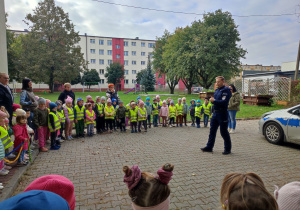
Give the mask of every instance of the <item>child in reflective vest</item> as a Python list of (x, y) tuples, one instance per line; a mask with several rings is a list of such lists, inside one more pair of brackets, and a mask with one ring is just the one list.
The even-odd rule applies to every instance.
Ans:
[(150, 97), (147, 97), (146, 100), (146, 102), (144, 106), (145, 106), (147, 113), (147, 119), (149, 128), (151, 128), (151, 120), (152, 108), (152, 104), (150, 102)]
[(62, 107), (62, 102), (59, 100), (58, 100), (55, 102), (57, 106), (57, 112), (56, 110), (57, 115), (59, 118), (61, 126), (60, 131), (58, 137), (61, 142), (64, 141), (62, 140), (66, 138), (63, 137), (63, 133), (65, 125), (65, 118), (64, 113)]
[(174, 127), (175, 125), (176, 109), (176, 107), (174, 105), (174, 101), (172, 100), (170, 101), (169, 112), (169, 127)]
[(105, 124), (106, 124), (104, 110), (106, 104), (105, 103), (106, 99), (105, 96), (102, 96), (101, 98), (101, 102), (103, 111), (103, 115), (102, 117), (100, 116), (101, 119), (100, 122), (101, 125), (100, 125), (102, 132), (105, 132), (106, 131)]
[(197, 128), (200, 128), (200, 122), (202, 115), (202, 108), (200, 99), (198, 99), (197, 102), (195, 109), (195, 113)]
[(139, 102), (138, 113), (138, 123), (139, 121), (138, 127), (138, 131), (141, 132), (141, 126), (143, 125), (146, 133), (147, 131), (147, 111), (145, 107), (144, 108), (144, 103), (140, 98)]
[(34, 111), (33, 120), (33, 124), (34, 124), (38, 134), (39, 148), (41, 152), (47, 152), (48, 150), (45, 146), (45, 142), (46, 142), (49, 131), (48, 130), (48, 111), (45, 105), (46, 104), (46, 100), (45, 99), (41, 97), (38, 101), (38, 106)]
[(165, 99), (162, 103), (162, 106), (160, 110), (160, 117), (162, 117), (162, 125), (163, 127), (167, 127), (167, 119), (169, 115), (169, 109), (167, 105)]
[(194, 127), (195, 125), (195, 111), (196, 103), (195, 99), (192, 99), (190, 102), (191, 104), (189, 108), (191, 118), (192, 122), (191, 126)]
[(182, 117), (185, 124), (186, 127), (187, 125), (187, 116), (189, 112), (189, 108), (187, 103), (186, 102), (186, 98), (184, 97), (182, 98), (183, 108), (183, 117)]
[(177, 128), (179, 123), (180, 125), (180, 127), (182, 127), (182, 123), (183, 111), (183, 106), (182, 102), (181, 104), (182, 100), (181, 98), (178, 98), (178, 103), (176, 105), (176, 120)]
[(209, 98), (207, 97), (205, 98), (205, 102), (202, 106), (204, 115), (204, 127), (207, 127), (208, 123), (209, 117), (211, 117), (212, 113), (212, 105), (209, 101)]
[(135, 102), (131, 102), (131, 109), (129, 111), (129, 117), (131, 124), (131, 133), (135, 133), (133, 132), (137, 133), (137, 121), (138, 113), (137, 109), (138, 110), (136, 106)]
[(96, 116), (94, 110), (93, 112), (93, 107), (91, 103), (87, 103), (86, 106), (87, 109), (85, 113), (87, 129), (87, 135), (89, 136), (93, 136), (94, 132), (94, 127)]
[(74, 111), (72, 107), (72, 98), (68, 97), (65, 101), (66, 103), (66, 107), (64, 109), (64, 115), (66, 119), (65, 124), (65, 135), (67, 140), (71, 140), (73, 139), (72, 134), (73, 125), (74, 119)]
[(117, 110), (119, 106), (117, 105), (117, 101), (114, 97), (112, 100), (112, 107), (113, 105), (115, 112), (114, 112), (113, 127), (115, 132), (117, 127), (118, 129), (119, 126), (118, 121), (117, 123), (116, 116), (115, 115)]
[(104, 122), (103, 106), (101, 102), (101, 98), (98, 96), (96, 96), (95, 102), (96, 101), (94, 110), (96, 115), (96, 130), (98, 134), (101, 134), (103, 132), (102, 129), (101, 123), (102, 119), (102, 117)]
[(56, 141), (57, 133), (57, 132), (61, 127), (59, 119), (56, 114), (57, 109), (57, 105), (55, 103), (51, 102), (49, 104), (50, 113), (49, 111), (48, 120), (48, 127), (50, 131), (51, 145), (50, 150), (58, 150), (60, 147), (60, 143), (57, 139)]
[(157, 125), (158, 121), (159, 111), (160, 107), (158, 103), (157, 104), (157, 99), (155, 98), (153, 98), (152, 110), (153, 120), (153, 127), (158, 127), (158, 123)]
[(83, 105), (83, 99), (79, 97), (77, 100), (77, 103), (74, 109), (74, 117), (75, 121), (76, 135), (78, 137), (84, 137), (84, 122), (86, 118), (85, 115), (85, 107)]
[(111, 100), (109, 97), (107, 100), (107, 104), (104, 109), (105, 116), (105, 120), (107, 124), (107, 131), (108, 129), (108, 125), (110, 129), (110, 133), (112, 133), (113, 128), (114, 112), (115, 114), (114, 107), (112, 105)]
[[(132, 100), (131, 99), (130, 104), (129, 102), (126, 106), (127, 111), (126, 114), (125, 126), (128, 126), (129, 117), (129, 113), (131, 108), (131, 103), (136, 101)], [(130, 122), (129, 125), (131, 126)]]

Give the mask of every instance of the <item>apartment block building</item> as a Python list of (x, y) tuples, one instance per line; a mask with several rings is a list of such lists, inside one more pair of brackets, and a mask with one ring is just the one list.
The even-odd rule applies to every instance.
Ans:
[(124, 73), (125, 79), (121, 83), (118, 89), (129, 89), (135, 87), (136, 81), (136, 75), (140, 70), (146, 69), (147, 65), (148, 56), (153, 52), (153, 48), (155, 45), (155, 40), (145, 40), (137, 38), (133, 39), (125, 38), (120, 38), (106, 37), (96, 36), (80, 35), (81, 39), (79, 43), (83, 54), (84, 52), (85, 59), (89, 62), (88, 69), (96, 69), (99, 73), (101, 84), (106, 84), (107, 82), (104, 76), (107, 67), (110, 63), (115, 62), (119, 62), (124, 65)]
[[(124, 67), (124, 79), (121, 83), (117, 88), (120, 90), (130, 89), (135, 87), (136, 81), (136, 74), (147, 67), (148, 56), (153, 52), (155, 45), (155, 40), (150, 40), (140, 39), (137, 37), (133, 39), (127, 38), (120, 38), (97, 36), (90, 36), (86, 34), (84, 35), (80, 35), (80, 40), (78, 44), (81, 48), (81, 51), (84, 55), (85, 60), (88, 61), (88, 69), (95, 69), (99, 74), (101, 80), (101, 84), (106, 87), (107, 85), (107, 80), (104, 76), (106, 69), (110, 63), (115, 62), (120, 62)], [(15, 35), (24, 34), (28, 33), (28, 31), (14, 31)]]

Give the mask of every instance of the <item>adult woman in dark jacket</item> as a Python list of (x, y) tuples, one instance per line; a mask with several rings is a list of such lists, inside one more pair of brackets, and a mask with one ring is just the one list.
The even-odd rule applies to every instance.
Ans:
[(37, 109), (38, 103), (32, 89), (32, 83), (30, 79), (26, 78), (22, 80), (22, 91), (20, 95), (20, 104), (22, 107), (22, 109), (27, 108), (32, 112), (33, 112), (36, 107)]
[(232, 95), (232, 96), (229, 101), (228, 110), (228, 121), (229, 133), (233, 134), (234, 132), (235, 134), (236, 123), (236, 119), (235, 119), (237, 111), (240, 111), (240, 95), (237, 91), (234, 85), (232, 84), (230, 84), (229, 87), (231, 91)]
[(107, 100), (109, 98), (112, 100), (114, 97), (117, 101), (117, 105), (119, 104), (120, 100), (119, 96), (117, 92), (114, 88), (114, 83), (113, 85), (112, 83), (108, 85), (108, 89), (109, 88), (106, 93)]
[(65, 104), (65, 100), (66, 100), (68, 96), (72, 98), (73, 99), (72, 103), (74, 108), (75, 94), (71, 89), (71, 84), (69, 83), (65, 83), (64, 86), (64, 90), (59, 96), (58, 100), (61, 100), (63, 104)]

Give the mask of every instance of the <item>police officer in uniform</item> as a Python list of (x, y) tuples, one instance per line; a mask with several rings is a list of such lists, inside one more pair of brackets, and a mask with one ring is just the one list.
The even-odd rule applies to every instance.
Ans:
[(212, 117), (211, 119), (210, 128), (210, 132), (208, 141), (206, 147), (200, 149), (204, 152), (213, 152), (213, 148), (215, 143), (216, 134), (219, 126), (220, 126), (220, 133), (224, 140), (224, 150), (223, 155), (227, 155), (231, 153), (231, 141), (230, 136), (228, 130), (228, 104), (231, 97), (231, 92), (229, 88), (225, 86), (225, 80), (223, 76), (220, 76), (216, 77), (217, 88), (214, 94), (214, 97), (211, 97), (210, 100), (213, 105), (214, 112)]

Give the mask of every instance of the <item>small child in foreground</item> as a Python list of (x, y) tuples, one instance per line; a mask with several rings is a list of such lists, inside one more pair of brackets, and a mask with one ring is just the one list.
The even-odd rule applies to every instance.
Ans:
[(172, 178), (173, 173), (174, 165), (167, 163), (161, 168), (157, 172), (158, 176), (154, 176), (154, 175), (148, 172), (141, 172), (141, 171), (137, 164), (131, 167), (127, 166), (123, 166), (123, 172), (125, 173), (123, 182), (126, 183), (129, 191), (129, 195), (132, 201), (132, 209), (139, 209), (145, 207), (151, 207), (151, 209), (158, 209), (162, 210), (169, 209), (170, 201), (170, 189), (168, 185), (169, 182)]
[(167, 119), (169, 115), (169, 109), (167, 105), (165, 99), (162, 103), (162, 107), (161, 107), (159, 116), (162, 117), (162, 127), (167, 127)]
[(87, 128), (87, 135), (89, 136), (93, 136), (94, 132), (94, 127), (96, 116), (94, 110), (93, 112), (93, 107), (91, 103), (86, 103), (86, 109), (87, 109), (85, 113), (86, 122)]
[(141, 132), (141, 127), (143, 124), (145, 132), (147, 132), (147, 120), (146, 115), (147, 117), (147, 111), (145, 107), (144, 108), (144, 103), (140, 98), (139, 102), (139, 106), (140, 106), (138, 109), (138, 123), (139, 121), (138, 127), (138, 131)]
[(137, 133), (137, 121), (138, 113), (135, 102), (131, 102), (131, 109), (129, 111), (129, 117), (131, 125), (131, 133), (135, 133), (133, 132)]

